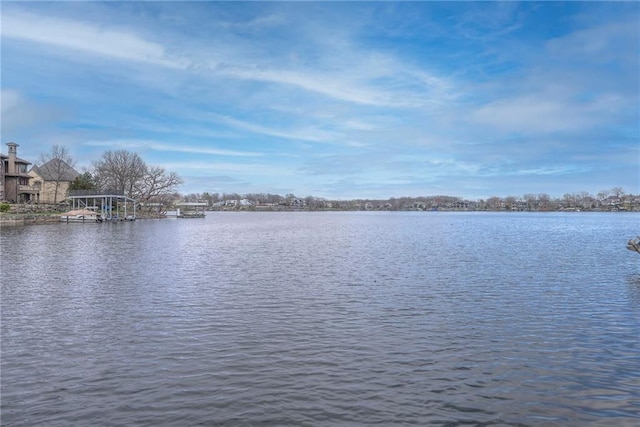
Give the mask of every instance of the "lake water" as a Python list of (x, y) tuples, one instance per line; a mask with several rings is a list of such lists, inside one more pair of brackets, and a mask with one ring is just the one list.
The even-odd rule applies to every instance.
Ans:
[(301, 213), (209, 213), (205, 219), (149, 220), (131, 223), (59, 224), (1, 229), (1, 426), (224, 426), (491, 425), (540, 426), (640, 426), (640, 255), (625, 249), (626, 241), (640, 233), (640, 215), (620, 213), (497, 213), (391, 212)]

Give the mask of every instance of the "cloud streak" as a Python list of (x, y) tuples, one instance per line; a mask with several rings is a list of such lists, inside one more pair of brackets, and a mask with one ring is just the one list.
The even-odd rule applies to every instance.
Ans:
[[(405, 108), (416, 108), (442, 102), (450, 97), (453, 85), (442, 78), (421, 70), (415, 70), (387, 55), (369, 55), (357, 60), (349, 59), (337, 69), (319, 70), (315, 68), (280, 68), (267, 63), (263, 57), (248, 58), (242, 52), (230, 57), (211, 57), (211, 50), (201, 51), (182, 46), (180, 55), (170, 54), (177, 49), (170, 49), (158, 41), (151, 41), (124, 28), (106, 27), (75, 20), (46, 17), (30, 13), (8, 11), (3, 18), (2, 37), (58, 48), (58, 54), (76, 56), (80, 54), (88, 54), (111, 60), (140, 63), (196, 73), (228, 78), (285, 85), (340, 101), (380, 107)], [(349, 58), (358, 55), (354, 50), (342, 54)], [(229, 55), (234, 49), (224, 48), (221, 53)], [(378, 84), (387, 79), (387, 84)]]
[(119, 60), (142, 62), (174, 68), (185, 68), (186, 62), (168, 58), (164, 47), (160, 44), (148, 41), (130, 32), (113, 28), (103, 28), (74, 20), (46, 17), (35, 14), (15, 12), (5, 12), (2, 22), (2, 37), (22, 40), (39, 44), (54, 46), (60, 49), (66, 49)]
[(106, 147), (112, 149), (122, 149), (133, 150), (142, 149), (160, 152), (183, 153), (231, 157), (262, 157), (264, 153), (257, 152), (228, 150), (209, 147), (188, 146), (180, 144), (173, 144), (159, 143), (155, 141), (122, 139), (119, 140), (87, 141), (84, 145), (98, 147)]

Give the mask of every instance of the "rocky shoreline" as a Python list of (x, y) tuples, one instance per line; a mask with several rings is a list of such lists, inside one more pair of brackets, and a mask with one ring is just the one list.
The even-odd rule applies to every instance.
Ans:
[(64, 203), (55, 205), (49, 204), (13, 204), (8, 212), (4, 213), (0, 213), (0, 227), (45, 224), (60, 222), (60, 213), (65, 211), (67, 207)]
[(0, 214), (0, 227), (11, 226), (36, 225), (41, 224), (58, 223), (60, 222), (60, 218), (59, 214)]

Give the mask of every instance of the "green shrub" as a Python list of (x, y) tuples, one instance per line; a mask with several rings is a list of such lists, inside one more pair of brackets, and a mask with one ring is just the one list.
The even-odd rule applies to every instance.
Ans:
[(4, 213), (9, 211), (11, 207), (12, 206), (8, 203), (3, 202), (1, 203), (0, 204), (0, 212), (2, 212)]

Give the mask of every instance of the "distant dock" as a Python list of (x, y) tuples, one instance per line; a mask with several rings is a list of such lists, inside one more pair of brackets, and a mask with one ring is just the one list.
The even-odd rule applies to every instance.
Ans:
[(209, 206), (207, 202), (182, 202), (180, 203), (176, 203), (176, 207), (175, 216), (178, 218), (205, 218), (205, 208)]

